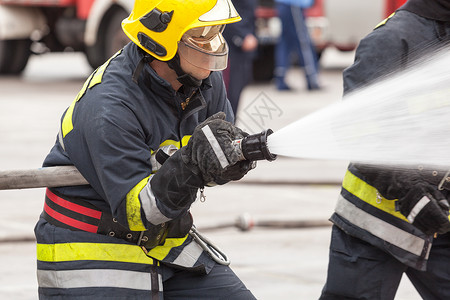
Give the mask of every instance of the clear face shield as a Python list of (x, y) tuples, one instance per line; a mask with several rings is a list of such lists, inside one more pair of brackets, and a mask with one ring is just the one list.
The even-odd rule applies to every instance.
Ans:
[(218, 71), (223, 70), (227, 67), (228, 53), (228, 46), (222, 34), (222, 33), (226, 25), (215, 25), (213, 26), (209, 26), (190, 29), (185, 33), (178, 44), (178, 52), (180, 56), (194, 66), (211, 71)]

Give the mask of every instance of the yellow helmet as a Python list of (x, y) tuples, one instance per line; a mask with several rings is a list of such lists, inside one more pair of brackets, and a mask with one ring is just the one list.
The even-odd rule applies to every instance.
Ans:
[(240, 17), (230, 0), (136, 0), (132, 11), (129, 17), (122, 21), (122, 27), (127, 36), (135, 43), (148, 53), (159, 60), (167, 61), (173, 58), (177, 52), (179, 43), (186, 32), (192, 29), (202, 27), (224, 27), (222, 25), (240, 21)]

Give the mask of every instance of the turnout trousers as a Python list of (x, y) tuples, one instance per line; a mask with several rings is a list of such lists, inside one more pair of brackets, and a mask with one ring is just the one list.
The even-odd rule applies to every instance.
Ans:
[(303, 9), (297, 6), (288, 5), (283, 3), (277, 3), (277, 8), (278, 14), (282, 22), (282, 31), (280, 39), (276, 46), (275, 57), (275, 69), (274, 74), (277, 80), (284, 80), (291, 63), (291, 53), (296, 53), (304, 68), (305, 77), (307, 82), (308, 89), (314, 89), (319, 87), (319, 80), (318, 76), (319, 70), (319, 65), (314, 45), (310, 37), (306, 23)]
[(336, 226), (333, 226), (327, 280), (319, 300), (343, 300), (347, 299), (390, 300), (394, 298), (403, 274), (406, 274), (422, 298), (426, 300), (435, 300), (450, 299), (450, 233), (440, 235), (434, 240), (427, 265), (427, 271), (419, 271), (403, 264), (387, 253), (361, 240), (348, 235)]
[(39, 289), (39, 299), (131, 299), (172, 300), (176, 299), (185, 300), (223, 300), (227, 299), (244, 300), (252, 300), (256, 299), (229, 267), (216, 263), (208, 274), (201, 270), (191, 269), (181, 269), (172, 265), (165, 264), (147, 256), (141, 247), (126, 242), (116, 238), (88, 232), (74, 231), (52, 225), (42, 218), (37, 223), (35, 231), (37, 242), (37, 273)]

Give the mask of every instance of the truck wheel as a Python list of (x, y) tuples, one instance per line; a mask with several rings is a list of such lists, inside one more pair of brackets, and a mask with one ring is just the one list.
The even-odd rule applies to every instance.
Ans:
[(25, 68), (31, 53), (30, 47), (31, 45), (31, 40), (27, 39), (22, 39), (20, 40), (0, 40), (0, 74), (15, 75), (20, 74)]
[(120, 49), (126, 45), (130, 41), (122, 30), (121, 25), (122, 20), (129, 15), (122, 9), (113, 9), (105, 15), (100, 25), (96, 42), (93, 46), (86, 48), (86, 54), (88, 62), (94, 69), (101, 65)]

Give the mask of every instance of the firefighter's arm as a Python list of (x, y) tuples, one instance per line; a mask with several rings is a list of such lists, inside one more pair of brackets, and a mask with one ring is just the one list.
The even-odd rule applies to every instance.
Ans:
[(167, 217), (174, 218), (189, 208), (196, 198), (198, 189), (207, 185), (222, 184), (242, 178), (251, 168), (252, 163), (248, 161), (240, 161), (240, 152), (232, 143), (233, 140), (243, 138), (245, 133), (225, 120), (225, 113), (218, 113), (208, 119), (197, 127), (187, 145), (179, 150), (164, 162), (162, 166), (150, 181), (151, 189), (157, 201), (159, 210)]
[(450, 231), (449, 210), (449, 204), (444, 194), (436, 186), (426, 181), (413, 169), (403, 169), (391, 167), (383, 167), (360, 164), (354, 164), (352, 167), (357, 169), (357, 173), (364, 178), (361, 178), (378, 190), (381, 195), (387, 199), (398, 199), (398, 209), (408, 220), (411, 223), (423, 232), (430, 235), (437, 233), (445, 233)]

